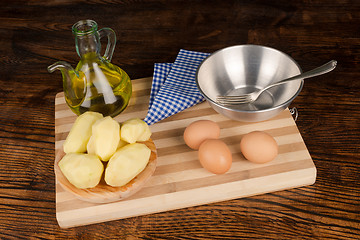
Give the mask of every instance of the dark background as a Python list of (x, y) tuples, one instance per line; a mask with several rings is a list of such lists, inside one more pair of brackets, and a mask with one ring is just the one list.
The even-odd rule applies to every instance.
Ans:
[[(359, 142), (360, 126), (360, 75), (359, 71), (360, 49), (360, 1), (333, 0), (255, 1), (124, 1), (99, 0), (77, 1), (64, 0), (52, 1), (40, 0), (21, 1), (14, 0), (0, 2), (0, 239), (18, 238), (45, 239), (98, 239), (103, 238), (126, 239), (207, 239), (248, 238), (297, 239), (358, 238), (360, 233), (360, 166)], [(338, 60), (338, 67), (329, 74), (307, 80), (301, 93), (292, 104), (299, 112), (297, 124), (317, 168), (318, 174), (316, 183), (311, 186), (229, 201), (64, 230), (58, 227), (55, 215), (55, 193), (53, 165), (54, 157), (54, 96), (63, 89), (60, 72), (49, 74), (45, 68), (58, 60), (65, 60), (75, 66), (79, 60), (76, 53), (71, 28), (74, 23), (83, 19), (94, 19), (102, 27), (111, 27), (117, 33), (117, 43), (112, 62), (123, 68), (132, 79), (152, 76), (154, 62), (173, 62), (180, 48), (209, 53), (227, 46), (242, 44), (257, 44), (272, 47), (287, 53), (297, 61), (305, 72), (332, 59)]]

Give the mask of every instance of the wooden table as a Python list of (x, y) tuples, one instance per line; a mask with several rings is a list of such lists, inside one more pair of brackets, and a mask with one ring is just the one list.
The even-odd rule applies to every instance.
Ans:
[[(360, 150), (360, 74), (359, 70), (360, 52), (360, 1), (261, 1), (47, 1), (26, 1), (14, 0), (0, 2), (0, 132), (0, 239), (94, 239), (108, 238), (119, 239), (231, 239), (251, 238), (292, 239), (357, 239), (360, 233)], [(291, 105), (299, 110), (297, 125), (317, 169), (317, 179), (314, 185), (244, 198), (96, 224), (66, 229), (59, 228), (55, 215), (55, 177), (53, 169), (55, 150), (54, 115), (55, 95), (63, 90), (60, 73), (49, 74), (45, 68), (57, 60), (66, 60), (74, 66), (79, 60), (75, 50), (71, 26), (80, 19), (93, 19), (102, 27), (112, 27), (119, 37), (112, 62), (123, 68), (134, 79), (152, 76), (154, 63), (174, 61), (179, 49), (210, 52), (232, 45), (243, 44), (256, 44), (269, 46), (287, 53), (299, 63), (305, 71), (335, 58), (338, 62), (335, 72), (306, 81), (303, 90)]]

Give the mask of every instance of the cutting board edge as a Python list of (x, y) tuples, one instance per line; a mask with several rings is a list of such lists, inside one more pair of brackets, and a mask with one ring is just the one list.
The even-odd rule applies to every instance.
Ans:
[[(192, 207), (221, 202), (238, 199), (274, 192), (297, 188), (307, 186), (313, 185), (316, 181), (317, 170), (314, 164), (313, 167), (294, 171), (281, 173), (274, 175), (270, 175), (262, 178), (263, 182), (268, 182), (270, 178), (276, 177), (281, 178), (286, 175), (303, 172), (305, 174), (300, 178), (296, 179), (292, 184), (287, 183), (286, 187), (282, 186), (280, 181), (277, 186), (271, 189), (262, 190), (256, 191), (239, 196), (238, 192), (233, 192), (233, 195), (226, 198), (218, 199), (214, 199), (207, 201), (202, 200), (204, 199), (198, 199), (196, 203), (193, 202), (189, 203), (183, 203), (183, 205), (177, 206), (169, 205), (168, 209), (155, 209), (151, 211), (147, 208), (146, 212), (140, 212), (132, 214), (124, 215), (120, 212), (115, 212), (117, 216), (109, 218), (108, 214), (104, 214), (103, 218), (96, 220), (92, 219), (87, 216), (81, 222), (79, 219), (70, 221), (61, 219), (61, 212), (56, 212), (56, 218), (59, 226), (64, 229), (106, 222), (124, 219), (158, 213)], [(180, 192), (176, 192), (167, 194), (167, 196), (171, 196), (176, 199), (178, 194), (184, 194)], [(239, 185), (243, 184), (242, 182), (247, 180), (241, 180), (243, 181), (233, 182), (234, 185), (240, 184)], [(155, 198), (158, 196), (152, 196), (151, 198)], [(214, 186), (208, 187), (213, 188)], [(68, 211), (64, 213), (67, 214)]]

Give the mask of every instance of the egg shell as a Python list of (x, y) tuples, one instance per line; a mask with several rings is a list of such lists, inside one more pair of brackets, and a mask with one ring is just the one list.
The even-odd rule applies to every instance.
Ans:
[(232, 162), (232, 155), (228, 147), (222, 140), (216, 139), (207, 139), (200, 145), (198, 153), (198, 157), (201, 164), (205, 169), (212, 173), (217, 174), (222, 174), (227, 172), (231, 168)]
[(278, 154), (278, 146), (276, 140), (269, 134), (265, 132), (259, 131), (253, 131), (243, 136), (240, 143), (240, 148), (242, 153), (246, 159), (252, 162), (257, 163), (264, 163), (272, 161)]
[(187, 145), (191, 148), (195, 150), (199, 149), (200, 144), (205, 140), (208, 139), (218, 139), (220, 135), (220, 128), (218, 124), (213, 121), (209, 120), (200, 120), (193, 122), (187, 126), (184, 132), (184, 140)]

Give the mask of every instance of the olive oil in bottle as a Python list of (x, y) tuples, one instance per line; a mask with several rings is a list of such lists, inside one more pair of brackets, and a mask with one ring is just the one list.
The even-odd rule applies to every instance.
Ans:
[(78, 115), (88, 111), (94, 111), (102, 113), (105, 116), (116, 116), (126, 108), (132, 93), (132, 88), (131, 81), (127, 73), (120, 68), (108, 62), (99, 60), (92, 54), (86, 54), (81, 60), (75, 70), (80, 73), (78, 78), (74, 73), (72, 83), (78, 83), (73, 85), (73, 89), (77, 92), (86, 92), (82, 97), (79, 93), (81, 99), (75, 97), (72, 99), (68, 98), (66, 99), (71, 109)]

